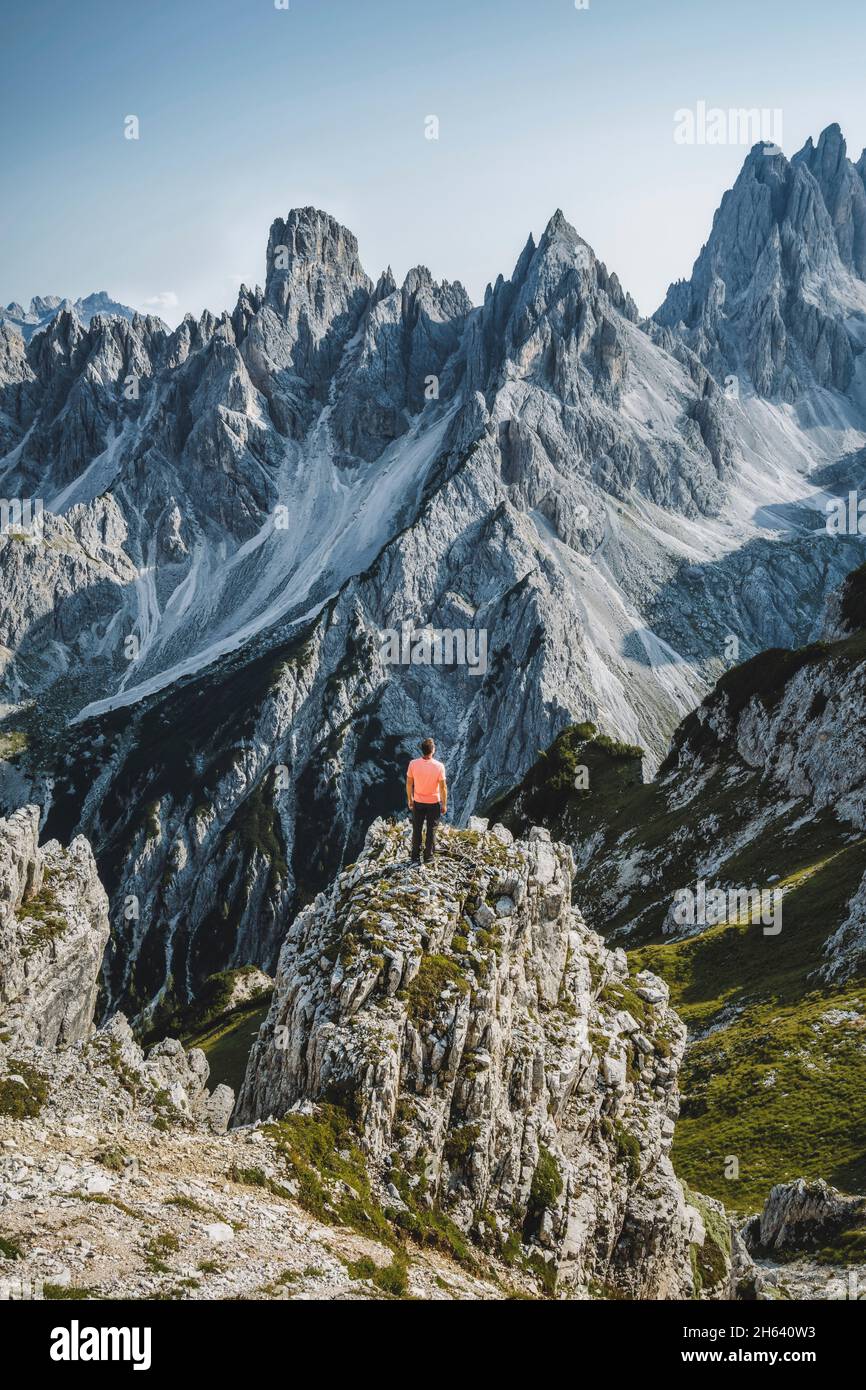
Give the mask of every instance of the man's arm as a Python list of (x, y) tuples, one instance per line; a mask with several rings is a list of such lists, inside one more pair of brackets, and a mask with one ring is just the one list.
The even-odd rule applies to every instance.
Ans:
[(441, 810), (443, 814), (447, 812), (447, 786), (446, 777), (444, 771), (439, 783)]
[(408, 807), (411, 811), (413, 808), (413, 804), (414, 782), (411, 773), (407, 773), (406, 784), (406, 790)]

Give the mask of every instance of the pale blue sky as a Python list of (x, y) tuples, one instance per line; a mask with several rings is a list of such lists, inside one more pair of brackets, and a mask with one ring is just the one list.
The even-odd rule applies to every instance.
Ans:
[[(591, 0), (586, 11), (565, 0), (291, 0), (288, 12), (267, 0), (0, 0), (0, 174), (0, 300), (28, 302), (33, 293), (81, 295), (100, 288), (137, 307), (167, 292), (178, 299), (163, 317), (232, 306), (239, 281), (262, 282), (268, 226), (293, 206), (313, 203), (333, 213), (357, 233), (363, 264), (373, 278), (389, 262), (398, 278), (420, 261), (439, 278), (461, 279), (477, 301), (498, 271), (508, 275), (530, 230), (537, 235), (558, 205), (648, 313), (657, 306), (670, 280), (689, 272), (722, 193), (735, 178), (747, 150), (732, 146), (680, 146), (673, 141), (674, 111), (704, 101), (711, 106), (781, 108), (787, 154), (836, 119), (855, 159), (866, 142), (866, 102), (863, 97), (866, 9), (861, 0), (726, 0)], [(124, 116), (140, 117), (140, 141), (123, 139)], [(424, 119), (439, 116), (440, 140), (424, 139)]]

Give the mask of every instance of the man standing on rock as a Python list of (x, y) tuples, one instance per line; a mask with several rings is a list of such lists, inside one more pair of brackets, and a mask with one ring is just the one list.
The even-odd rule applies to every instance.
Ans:
[(435, 833), (440, 814), (445, 814), (447, 810), (447, 785), (444, 765), (434, 758), (435, 744), (431, 738), (425, 738), (421, 744), (422, 757), (411, 760), (407, 770), (406, 787), (408, 806), (413, 818), (413, 829), (411, 861), (413, 865), (420, 865), (422, 830), (426, 824), (424, 863), (430, 863), (435, 851)]

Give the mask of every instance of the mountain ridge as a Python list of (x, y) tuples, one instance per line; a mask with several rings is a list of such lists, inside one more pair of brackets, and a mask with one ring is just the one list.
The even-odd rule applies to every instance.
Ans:
[(6, 325), (18, 331), (26, 341), (43, 329), (61, 312), (72, 312), (83, 324), (88, 325), (93, 317), (99, 315), (133, 320), (138, 311), (116, 301), (104, 289), (72, 300), (67, 297), (52, 295), (40, 295), (32, 297), (28, 310), (14, 300), (4, 308), (0, 305), (0, 325)]
[[(866, 413), (860, 393), (861, 354), (847, 391), (803, 379), (796, 401), (760, 395), (743, 375), (738, 396), (704, 362), (688, 331), (642, 320), (618, 280), (559, 213), (473, 309), (462, 290), (413, 270), (402, 285), (363, 273), (355, 239), (326, 214), (303, 209), (273, 222), (265, 289), (241, 289), (235, 311), (166, 329), (157, 319), (94, 319), (87, 329), (63, 312), (28, 344), (0, 327), (2, 487), (47, 496), (43, 546), (0, 537), (0, 733), (17, 754), (0, 767), (2, 804), (42, 803), (49, 826), (88, 833), (113, 897), (111, 997), (139, 1016), (175, 989), (183, 1004), (213, 970), (251, 959), (274, 966), (279, 918), (360, 849), (360, 823), (400, 808), (400, 766), (430, 726), (444, 747), (460, 816), (514, 785), (562, 728), (588, 719), (612, 737), (645, 747), (648, 774), (664, 758), (671, 732), (724, 668), (731, 635), (745, 657), (770, 645), (798, 645), (815, 635), (826, 596), (863, 554), (859, 535), (828, 536), (823, 526), (830, 487), (850, 487), (866, 454)], [(487, 670), (385, 661), (381, 635), (404, 624), (487, 634)], [(826, 213), (801, 229), (815, 263), (826, 250), (837, 282), (841, 256)], [(796, 177), (814, 201), (824, 196), (803, 158)], [(143, 910), (136, 923), (122, 917), (130, 893)], [(794, 179), (767, 159), (767, 177)]]

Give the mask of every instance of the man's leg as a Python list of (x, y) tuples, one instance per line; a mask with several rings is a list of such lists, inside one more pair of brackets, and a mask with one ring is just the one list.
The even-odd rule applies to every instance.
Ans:
[(424, 820), (424, 807), (417, 802), (413, 804), (412, 817), (413, 827), (411, 857), (413, 863), (420, 863), (421, 851), (421, 840), (422, 828)]
[(425, 862), (430, 862), (435, 852), (435, 840), (436, 830), (440, 814), (440, 803), (435, 803), (428, 808), (424, 855)]

